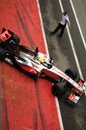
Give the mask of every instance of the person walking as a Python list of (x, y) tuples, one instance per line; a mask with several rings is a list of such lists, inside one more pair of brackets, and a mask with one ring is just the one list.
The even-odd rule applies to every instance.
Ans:
[(59, 29), (61, 29), (61, 31), (59, 35), (57, 36), (61, 37), (62, 37), (62, 36), (64, 32), (64, 30), (66, 26), (67, 23), (70, 28), (70, 22), (68, 14), (65, 10), (62, 14), (61, 20), (60, 21), (58, 25), (54, 31), (50, 33), (52, 34), (50, 35), (54, 35), (57, 31), (58, 32)]

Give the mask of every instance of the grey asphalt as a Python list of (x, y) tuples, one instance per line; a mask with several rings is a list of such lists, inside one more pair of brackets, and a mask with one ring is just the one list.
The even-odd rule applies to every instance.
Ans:
[[(57, 25), (59, 19), (61, 15), (61, 11), (60, 7), (59, 2), (58, 0), (39, 0), (41, 11), (43, 22), (46, 38), (50, 55), (53, 58), (55, 65), (56, 66), (63, 71), (64, 71), (68, 68), (71, 67), (77, 70), (78, 72), (77, 68), (73, 53), (71, 48), (69, 39), (66, 29), (63, 36), (61, 39), (57, 37), (57, 33), (55, 36), (51, 36), (50, 33), (50, 32), (54, 30)], [(73, 108), (72, 108), (63, 102), (63, 99), (59, 99), (60, 106), (61, 110), (62, 118), (63, 122), (64, 130), (86, 130), (86, 97), (84, 96), (83, 96), (77, 105)], [(84, 78), (86, 81), (86, 52), (84, 48), (80, 34), (75, 19), (72, 9), (70, 5), (69, 0), (62, 0), (62, 3), (65, 10), (67, 10), (70, 18), (71, 24), (70, 31), (74, 44), (77, 55), (81, 69)], [(73, 0), (76, 10), (77, 15), (80, 20), (81, 27), (84, 35), (86, 39), (86, 28), (85, 26), (86, 22), (86, 17), (84, 17), (84, 10), (86, 13), (86, 0), (80, 1)], [(82, 13), (80, 12), (79, 14), (79, 7), (82, 12)]]

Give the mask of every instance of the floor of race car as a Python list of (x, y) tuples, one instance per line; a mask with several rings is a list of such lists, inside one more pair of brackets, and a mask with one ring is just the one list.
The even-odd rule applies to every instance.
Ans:
[[(2, 130), (60, 130), (60, 124), (58, 114), (57, 112), (59, 108), (60, 107), (56, 108), (56, 106), (55, 99), (51, 92), (51, 83), (48, 81), (44, 79), (38, 79), (38, 81), (36, 81), (22, 73), (5, 63), (1, 62), (0, 63), (0, 96), (2, 102), (0, 106), (1, 106), (0, 113), (2, 113), (2, 118), (0, 118), (0, 124), (2, 124)], [(15, 1), (9, 0), (10, 1), (4, 0), (0, 0), (0, 32), (3, 27), (4, 27), (9, 29), (13, 31), (17, 34), (19, 35), (21, 44), (25, 45), (34, 49), (38, 46), (40, 51), (46, 54), (46, 50), (42, 32), (42, 28), (40, 22), (38, 10), (37, 6), (37, 2), (36, 0), (30, 1), (32, 0), (24, 0), (26, 1), (20, 0), (13, 0)]]

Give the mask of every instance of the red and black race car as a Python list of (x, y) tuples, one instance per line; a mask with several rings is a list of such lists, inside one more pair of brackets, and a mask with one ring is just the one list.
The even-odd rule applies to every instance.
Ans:
[(81, 96), (85, 94), (86, 85), (86, 81), (82, 80), (83, 79), (78, 79), (76, 83), (77, 74), (76, 72), (71, 70), (72, 69), (68, 69), (64, 72), (63, 72), (53, 65), (53, 60), (48, 56), (47, 55), (40, 52), (39, 53), (38, 47), (34, 50), (31, 49), (27, 47), (20, 45), (19, 46), (20, 39), (17, 35), (8, 29), (3, 29), (1, 34), (0, 35), (0, 60), (3, 61), (4, 61), (15, 67), (24, 72), (32, 77), (37, 80), (39, 78), (45, 78), (52, 82), (52, 94), (58, 97), (58, 96), (62, 96), (65, 95), (66, 91), (69, 91), (69, 93), (66, 98), (66, 102), (72, 106), (73, 106), (77, 103)]

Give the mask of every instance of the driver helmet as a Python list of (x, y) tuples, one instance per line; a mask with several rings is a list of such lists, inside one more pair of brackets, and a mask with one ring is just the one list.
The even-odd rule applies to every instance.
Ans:
[(42, 64), (44, 61), (44, 57), (39, 57), (38, 59)]

